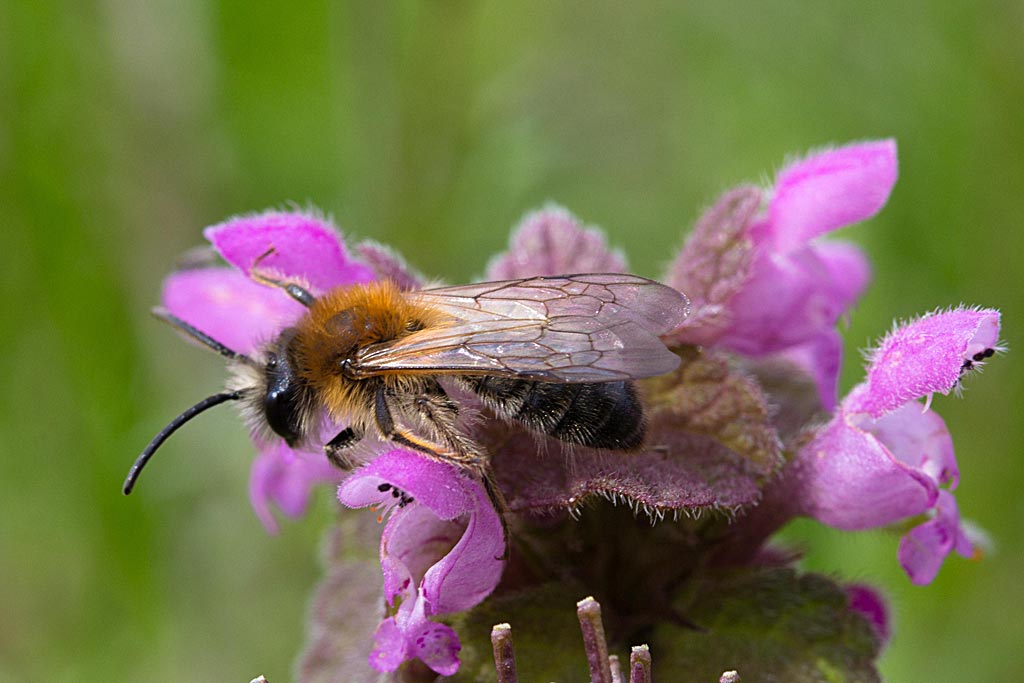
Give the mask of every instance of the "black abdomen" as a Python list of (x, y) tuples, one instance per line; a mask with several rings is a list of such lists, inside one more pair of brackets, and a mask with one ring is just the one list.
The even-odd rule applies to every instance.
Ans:
[(643, 411), (633, 383), (628, 381), (587, 384), (562, 384), (500, 378), (486, 377), (464, 377), (467, 386), (501, 416), (521, 423), (534, 430), (566, 442), (593, 448), (624, 450), (634, 449), (640, 446), (644, 437)]

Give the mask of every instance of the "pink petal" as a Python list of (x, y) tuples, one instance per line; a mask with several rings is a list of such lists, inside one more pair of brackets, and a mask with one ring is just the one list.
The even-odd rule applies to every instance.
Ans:
[(269, 533), (277, 533), (279, 528), (271, 510), (272, 505), (277, 507), (287, 516), (297, 518), (305, 514), (314, 487), (324, 482), (337, 482), (344, 474), (332, 466), (323, 454), (310, 454), (293, 451), (282, 440), (271, 445), (263, 447), (253, 464), (250, 473), (249, 494), (253, 509)]
[(412, 592), (422, 581), (429, 568), (441, 558), (446, 556), (464, 535), (465, 525), (440, 519), (425, 505), (409, 505), (407, 509), (391, 516), (381, 538), (381, 563), (385, 581), (384, 586), (385, 599), (392, 605), (396, 597), (406, 592)]
[(893, 455), (903, 463), (921, 471), (939, 484), (949, 484), (952, 491), (957, 486), (959, 474), (951, 436), (944, 421), (938, 414), (931, 410), (923, 411), (919, 403), (911, 402), (874, 421), (864, 420), (864, 427), (889, 448)]
[(459, 669), (458, 654), (462, 647), (455, 631), (446, 625), (428, 620), (424, 611), (425, 601), (421, 592), (407, 598), (400, 608), (397, 614), (382, 621), (374, 636), (375, 644), (369, 658), (370, 665), (381, 672), (395, 671), (405, 660), (418, 658), (434, 671), (443, 675), (452, 675)]
[[(503, 570), (504, 537), (501, 522), (481, 485), (452, 466), (404, 450), (391, 450), (355, 471), (339, 488), (338, 499), (350, 508), (374, 505), (395, 506), (390, 490), (380, 491), (382, 483), (398, 488), (414, 499), (414, 503), (394, 510), (383, 535), (381, 548), (387, 595), (389, 600), (421, 577), (428, 615), (465, 610), (478, 603), (495, 588)], [(449, 521), (458, 521), (465, 526), (459, 535), (454, 533)]]
[(796, 248), (818, 236), (844, 226), (864, 220), (876, 214), (886, 203), (896, 180), (898, 172), (895, 140), (891, 139), (851, 145), (812, 155), (786, 167), (778, 175), (764, 235), (773, 240), (775, 250), (783, 252)]
[(901, 462), (878, 438), (854, 425), (842, 411), (799, 453), (801, 473), (804, 482), (803, 503), (807, 514), (830, 526), (846, 530), (868, 529), (888, 524), (900, 519), (921, 513), (931, 508), (938, 494), (936, 483), (926, 474)]
[(348, 507), (364, 507), (390, 500), (390, 492), (386, 495), (378, 490), (380, 483), (388, 483), (404, 491), (431, 510), (436, 516), (444, 520), (453, 520), (473, 508), (472, 498), (464, 484), (467, 478), (454, 467), (408, 451), (395, 449), (377, 456), (374, 460), (353, 472), (340, 486), (338, 494), (339, 500)]
[(449, 554), (444, 557), (428, 570), (423, 582), (424, 594), (430, 605), (430, 614), (445, 614), (469, 609), (477, 604), (493, 591), (501, 577), (504, 564), (502, 557), (506, 548), (501, 521), (482, 486), (473, 481), (466, 481), (474, 499), (474, 508), (469, 513), (468, 525), (463, 536)]
[(883, 340), (872, 354), (867, 377), (868, 390), (860, 395), (856, 403), (846, 403), (848, 410), (866, 412), (875, 418), (904, 404), (933, 392), (947, 393), (958, 384), (964, 362), (976, 353), (997, 347), (1000, 313), (991, 309), (970, 309), (961, 307), (951, 311), (929, 314), (896, 329)]
[(836, 406), (842, 347), (842, 341), (836, 329), (827, 329), (802, 344), (791, 347), (781, 352), (780, 356), (794, 363), (812, 377), (818, 389), (819, 399), (823, 408), (827, 411), (832, 411)]
[(595, 228), (585, 228), (579, 220), (562, 207), (548, 207), (540, 211), (527, 215), (513, 232), (508, 251), (492, 260), (486, 273), (491, 280), (515, 279), (544, 275), (558, 275), (584, 273), (614, 273), (625, 272), (626, 265), (622, 253), (608, 249), (603, 233)]
[(375, 669), (383, 673), (394, 671), (405, 661), (409, 658), (406, 653), (406, 636), (398, 626), (394, 617), (390, 617), (383, 620), (378, 627), (374, 635), (374, 644), (369, 657), (369, 663)]
[(239, 272), (227, 268), (205, 268), (174, 273), (165, 280), (162, 298), (163, 305), (168, 311), (236, 352), (250, 355), (262, 343), (274, 338), (280, 330), (303, 314), (303, 307), (280, 292), (254, 283)]
[(786, 254), (759, 253), (751, 269), (751, 276), (743, 287), (730, 302), (732, 324), (719, 340), (720, 345), (745, 355), (762, 356), (802, 344), (833, 328), (848, 304), (845, 291), (834, 284), (828, 264), (821, 260), (814, 249), (808, 247)]
[(318, 216), (306, 213), (269, 211), (265, 213), (239, 217), (206, 229), (203, 233), (226, 260), (247, 275), (257, 259), (273, 247), (275, 252), (261, 261), (260, 268), (286, 278), (300, 279), (311, 287), (316, 294), (340, 285), (364, 282), (374, 279), (374, 273), (369, 267), (355, 260), (347, 253), (340, 235), (333, 226)]
[(935, 517), (930, 520), (914, 528), (901, 539), (898, 551), (898, 561), (915, 585), (925, 585), (931, 583), (937, 575), (943, 561), (950, 551), (956, 549), (958, 553), (965, 557), (971, 556), (972, 545), (961, 526), (958, 509), (953, 495), (943, 489), (939, 494)]
[(445, 624), (424, 620), (420, 628), (410, 633), (408, 637), (411, 642), (411, 654), (422, 661), (435, 672), (445, 676), (450, 676), (457, 672), (460, 664), (458, 654), (461, 649), (461, 644), (455, 631)]
[(819, 241), (814, 244), (813, 249), (829, 274), (827, 280), (838, 309), (845, 311), (857, 302), (870, 280), (871, 268), (866, 256), (860, 247), (846, 242), (838, 241)]

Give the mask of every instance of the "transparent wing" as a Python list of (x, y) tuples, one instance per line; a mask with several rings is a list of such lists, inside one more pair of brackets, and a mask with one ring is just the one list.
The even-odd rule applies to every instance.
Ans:
[(500, 375), (566, 383), (601, 382), (653, 376), (673, 370), (680, 361), (657, 337), (677, 327), (690, 311), (688, 299), (674, 289), (640, 277), (622, 274), (586, 274), (483, 283), (409, 293), (415, 302), (441, 312), (450, 320), (449, 324), (420, 331), (395, 342), (367, 347), (357, 357), (355, 371), (367, 375), (400, 372)]

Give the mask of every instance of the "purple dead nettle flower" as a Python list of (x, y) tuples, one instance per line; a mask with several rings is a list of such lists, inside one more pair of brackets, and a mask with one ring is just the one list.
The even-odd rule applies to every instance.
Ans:
[(695, 312), (676, 335), (679, 342), (715, 346), (756, 358), (780, 354), (806, 370), (816, 381), (824, 409), (834, 408), (842, 342), (835, 328), (838, 320), (849, 310), (868, 282), (870, 271), (864, 254), (855, 245), (816, 239), (839, 228), (871, 218), (885, 205), (897, 176), (896, 144), (892, 139), (846, 146), (811, 155), (787, 166), (779, 173), (765, 209), (761, 190), (750, 185), (729, 191), (701, 218), (666, 277), (666, 282), (691, 295)]
[(481, 485), (451, 466), (402, 450), (393, 450), (378, 456), (343, 482), (339, 488), (338, 499), (349, 507), (370, 507), (389, 519), (382, 535), (380, 550), (386, 601), (391, 608), (374, 635), (375, 644), (369, 661), (381, 673), (397, 669), (404, 661), (418, 658), (439, 674), (450, 675), (458, 669), (459, 638), (449, 626), (431, 621), (427, 617), (468, 610), (494, 590), (502, 573), (505, 542), (501, 521)]
[[(508, 581), (501, 584), (506, 544), (502, 522), (480, 483), (451, 465), (378, 443), (360, 447), (359, 468), (346, 475), (330, 466), (317, 442), (301, 450), (254, 434), (259, 453), (249, 482), (252, 505), (269, 531), (277, 530), (272, 506), (291, 517), (303, 514), (315, 485), (340, 482), (338, 498), (347, 507), (371, 507), (385, 523), (379, 546), (386, 606), (375, 631), (352, 639), (372, 646), (368, 664), (379, 672), (393, 672), (416, 658), (439, 675), (453, 675), (475, 655), (462, 616), (491, 595), (490, 605), (531, 588), (524, 581), (585, 581), (592, 571), (587, 553), (628, 547), (621, 569), (644, 573), (630, 578), (650, 593), (635, 605), (620, 604), (625, 622), (657, 623), (665, 614), (650, 607), (715, 563), (701, 563), (701, 549), (725, 547), (730, 536), (748, 552), (733, 553), (747, 569), (769, 533), (795, 515), (806, 515), (841, 529), (866, 529), (908, 519), (917, 524), (900, 542), (899, 561), (915, 583), (929, 583), (948, 552), (972, 553), (952, 493), (959, 475), (946, 425), (920, 398), (951, 390), (998, 349), (999, 313), (965, 308), (933, 314), (894, 330), (872, 354), (867, 379), (836, 405), (841, 342), (835, 325), (857, 300), (870, 277), (866, 259), (856, 246), (818, 239), (828, 232), (873, 216), (886, 202), (897, 175), (895, 143), (878, 140), (814, 154), (783, 168), (770, 192), (747, 186), (729, 191), (701, 218), (664, 280), (692, 297), (693, 315), (667, 337), (682, 360), (678, 371), (640, 383), (648, 421), (647, 445), (629, 455), (544, 443), (518, 427), (489, 420), (474, 423), (474, 435), (488, 450), (495, 479), (510, 507), (512, 529), (541, 561), (526, 568), (513, 552)], [(273, 212), (233, 220), (205, 231), (208, 239), (231, 267), (203, 267), (177, 272), (167, 280), (163, 303), (171, 313), (237, 351), (254, 355), (305, 311), (298, 302), (249, 278), (254, 261), (275, 277), (300, 282), (316, 296), (336, 286), (387, 278), (410, 290), (423, 282), (385, 247), (364, 241), (349, 252), (332, 226), (312, 214)], [(526, 216), (511, 238), (509, 250), (492, 260), (483, 279), (495, 280), (570, 273), (626, 271), (625, 258), (608, 247), (600, 231), (585, 226), (562, 208), (548, 207)], [(580, 524), (565, 515), (599, 495), (660, 519), (666, 514), (748, 510), (738, 524), (722, 527), (713, 520), (632, 536), (608, 505), (585, 510)], [(769, 394), (751, 375), (749, 359), (777, 359), (793, 363), (815, 381), (801, 401), (832, 412), (830, 421), (811, 431), (812, 412), (785, 405), (793, 396)], [(883, 642), (890, 632), (884, 599), (867, 586), (849, 586), (847, 610), (864, 616)], [(556, 531), (569, 534), (579, 547), (568, 553)], [(324, 424), (324, 441), (345, 425)], [(760, 516), (768, 521), (753, 531), (742, 527)], [(785, 428), (777, 418), (788, 410), (794, 415)], [(667, 568), (660, 555), (678, 551)], [(648, 558), (643, 547), (659, 548)]]
[(942, 418), (929, 408), (933, 391), (946, 394), (959, 388), (964, 375), (978, 368), (998, 350), (999, 312), (989, 309), (960, 308), (934, 313), (894, 329), (871, 354), (866, 380), (848, 393), (833, 417), (797, 455), (796, 469), (802, 512), (830, 526), (848, 530), (875, 528), (927, 513), (931, 518), (915, 527), (901, 539), (898, 555), (901, 565), (916, 585), (932, 582), (945, 556), (953, 550), (968, 558), (974, 548), (961, 523), (953, 494), (959, 478), (951, 437)]
[[(204, 267), (176, 272), (165, 281), (162, 304), (168, 311), (239, 353), (256, 354), (262, 345), (304, 314), (304, 307), (281, 292), (250, 280), (249, 272), (254, 262), (271, 247), (276, 250), (262, 261), (261, 267), (305, 284), (314, 295), (340, 285), (366, 282), (374, 279), (374, 270), (350, 256), (336, 231), (315, 214), (270, 212), (233, 219), (205, 230), (205, 236), (232, 267)], [(252, 505), (269, 532), (277, 531), (277, 524), (271, 512), (272, 503), (292, 518), (304, 514), (313, 485), (340, 481), (343, 475), (327, 462), (322, 450), (313, 444), (306, 450), (291, 449), (280, 439), (265, 440), (253, 434), (259, 454), (251, 469), (250, 494)]]

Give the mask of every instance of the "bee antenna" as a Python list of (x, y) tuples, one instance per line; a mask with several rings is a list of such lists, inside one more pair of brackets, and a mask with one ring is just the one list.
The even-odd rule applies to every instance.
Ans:
[(142, 470), (155, 452), (177, 429), (198, 415), (207, 410), (228, 401), (239, 400), (242, 395), (241, 390), (216, 394), (203, 399), (177, 416), (158, 433), (145, 448), (132, 466), (123, 485), (123, 492), (125, 496), (131, 493)]
[(272, 246), (254, 260), (248, 275), (256, 282), (271, 287), (276, 287), (282, 289), (292, 298), (307, 308), (313, 305), (315, 298), (309, 291), (296, 282), (290, 282), (272, 277), (259, 269), (260, 263), (276, 252), (276, 248)]
[(245, 355), (235, 351), (184, 321), (162, 307), (152, 308), (152, 314), (160, 320), (167, 323), (187, 336), (226, 358), (243, 362), (249, 365), (256, 365), (252, 359)]

